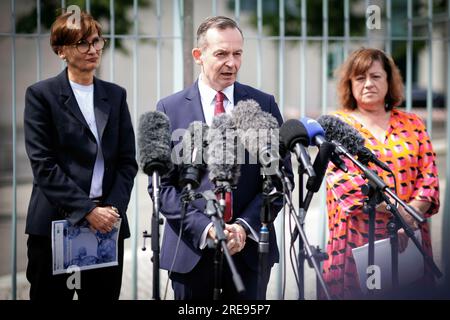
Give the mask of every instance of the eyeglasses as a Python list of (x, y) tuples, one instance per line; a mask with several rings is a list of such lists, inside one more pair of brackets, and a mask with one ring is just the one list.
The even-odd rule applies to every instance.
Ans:
[(79, 52), (84, 54), (89, 52), (91, 45), (92, 45), (95, 50), (98, 51), (103, 49), (105, 45), (106, 41), (104, 38), (100, 37), (95, 39), (91, 42), (89, 42), (85, 40), (80, 40), (75, 44), (71, 46), (76, 47)]

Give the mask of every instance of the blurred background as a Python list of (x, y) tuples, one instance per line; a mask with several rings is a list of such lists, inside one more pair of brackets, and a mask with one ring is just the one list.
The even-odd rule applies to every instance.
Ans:
[[(450, 267), (449, 232), (450, 222), (449, 193), (445, 186), (450, 177), (448, 153), (450, 136), (448, 108), (450, 57), (450, 8), (447, 0), (194, 0), (82, 0), (78, 1), (50, 0), (0, 1), (0, 73), (2, 81), (0, 90), (0, 299), (28, 299), (28, 285), (24, 273), (27, 261), (26, 252), (25, 218), (32, 185), (32, 174), (24, 148), (23, 125), (24, 96), (26, 88), (37, 81), (56, 75), (65, 67), (49, 46), (49, 29), (56, 16), (70, 5), (76, 5), (92, 14), (103, 25), (103, 32), (108, 41), (97, 76), (126, 87), (129, 107), (135, 127), (141, 114), (155, 109), (158, 100), (192, 84), (199, 72), (192, 60), (191, 50), (195, 42), (196, 29), (204, 18), (214, 15), (226, 15), (237, 20), (244, 34), (244, 53), (238, 81), (275, 95), (285, 119), (307, 116), (314, 118), (337, 108), (335, 70), (351, 51), (362, 46), (380, 48), (391, 54), (401, 71), (405, 82), (406, 100), (402, 108), (418, 113), (425, 121), (437, 153), (441, 188), (441, 211), (431, 219), (434, 259), (443, 272), (449, 274)], [(132, 228), (132, 238), (126, 243), (124, 280), (121, 299), (152, 299), (152, 277), (151, 250), (142, 251), (142, 232), (150, 229), (152, 204), (146, 190), (148, 177), (140, 171), (137, 177), (128, 213)], [(298, 293), (289, 256), (290, 234), (284, 226), (288, 221), (281, 213), (276, 221), (279, 237), (279, 247), (287, 249), (272, 274), (268, 294), (269, 299), (298, 299)], [(324, 248), (327, 233), (324, 189), (315, 196), (307, 216), (305, 226), (310, 243)], [(316, 299), (315, 273), (305, 264), (305, 299)], [(166, 288), (166, 272), (162, 271), (161, 292)], [(440, 280), (440, 285), (450, 287), (448, 278)]]

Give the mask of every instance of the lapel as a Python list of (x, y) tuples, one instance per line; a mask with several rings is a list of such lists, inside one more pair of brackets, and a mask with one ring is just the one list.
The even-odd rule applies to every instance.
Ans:
[(187, 118), (187, 125), (194, 121), (199, 121), (206, 122), (205, 119), (201, 102), (200, 93), (198, 87), (198, 79), (188, 90), (186, 96), (185, 95), (186, 101), (186, 110), (188, 111)]
[(240, 83), (236, 82), (235, 81), (234, 88), (234, 106), (236, 106), (238, 102), (243, 100), (247, 98), (248, 97), (248, 93), (247, 91)]
[(68, 111), (85, 126), (90, 133), (89, 127), (79, 107), (69, 82), (67, 72), (67, 67), (57, 76), (57, 81), (61, 86), (61, 90), (60, 95), (62, 96), (63, 102)]
[[(111, 107), (107, 102), (107, 96), (103, 86), (99, 80), (94, 76), (94, 110), (99, 138), (102, 142), (102, 136), (108, 120)], [(57, 76), (58, 83), (62, 84), (60, 93), (63, 99), (63, 102), (69, 112), (82, 124), (88, 129), (87, 132), (89, 132), (92, 139), (96, 141), (79, 107), (69, 82), (67, 74), (67, 68)]]
[(108, 103), (108, 98), (105, 90), (100, 80), (94, 77), (94, 110), (99, 138), (101, 142), (104, 130), (108, 121), (109, 115), (112, 107)]

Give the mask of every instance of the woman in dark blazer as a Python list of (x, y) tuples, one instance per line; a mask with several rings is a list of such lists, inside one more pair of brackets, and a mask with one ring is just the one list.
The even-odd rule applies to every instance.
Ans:
[[(67, 63), (67, 68), (55, 77), (37, 83), (26, 89), (24, 123), (26, 148), (34, 176), (33, 187), (27, 215), (26, 230), (28, 236), (28, 255), (27, 278), (31, 284), (30, 299), (72, 299), (76, 287), (78, 299), (118, 299), (120, 294), (123, 256), (123, 240), (130, 236), (126, 213), (137, 169), (134, 132), (126, 100), (126, 91), (117, 85), (100, 80), (93, 75), (99, 64), (105, 42), (100, 24), (89, 14), (81, 12), (79, 19), (69, 12), (58, 16), (52, 27), (50, 43), (55, 53)], [(52, 259), (51, 226), (54, 220), (66, 219), (74, 225), (87, 220), (91, 228), (104, 233), (110, 231), (120, 217), (121, 223), (118, 247), (118, 266), (82, 271), (79, 285), (70, 286), (70, 274), (52, 275)]]

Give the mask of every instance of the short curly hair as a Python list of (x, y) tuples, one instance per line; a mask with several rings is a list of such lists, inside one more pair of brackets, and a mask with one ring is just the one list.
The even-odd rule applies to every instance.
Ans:
[(387, 112), (398, 106), (404, 101), (404, 88), (401, 73), (391, 57), (387, 56), (382, 50), (371, 48), (366, 48), (362, 47), (352, 53), (336, 72), (339, 79), (337, 88), (337, 92), (340, 102), (342, 108), (348, 110), (353, 110), (357, 108), (357, 103), (352, 92), (352, 84), (351, 79), (358, 75), (364, 74), (371, 66), (374, 61), (379, 61), (387, 74), (388, 90), (385, 99), (385, 108)]

